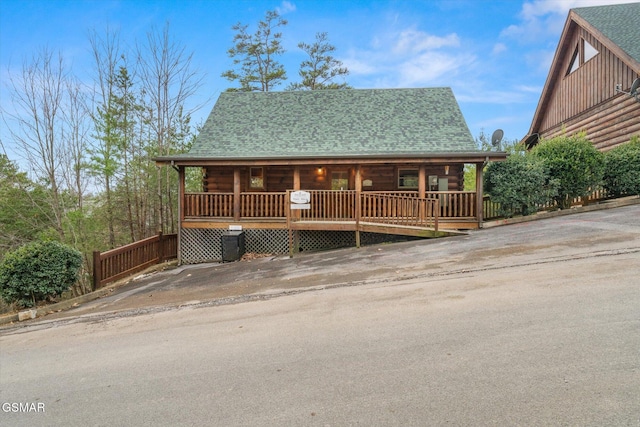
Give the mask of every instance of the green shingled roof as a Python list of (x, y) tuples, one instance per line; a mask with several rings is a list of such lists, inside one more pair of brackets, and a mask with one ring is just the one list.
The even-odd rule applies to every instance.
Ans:
[(320, 91), (262, 92), (230, 92), (222, 93), (187, 156), (193, 158), (276, 158), (317, 156), (322, 157), (350, 157), (380, 155), (423, 155), (433, 153), (476, 152), (477, 147), (450, 88), (423, 88), (419, 89), (324, 90)]
[(640, 3), (635, 3), (577, 8), (573, 9), (577, 14), (603, 33), (608, 38), (623, 50), (636, 61), (640, 62)]

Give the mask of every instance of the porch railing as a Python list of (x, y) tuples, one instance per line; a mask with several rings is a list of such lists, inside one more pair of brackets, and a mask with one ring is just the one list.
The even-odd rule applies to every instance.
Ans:
[(366, 192), (361, 194), (361, 221), (400, 225), (428, 227), (438, 228), (439, 206), (439, 198), (434, 198), (422, 199), (413, 194), (399, 195), (392, 195), (384, 193), (380, 193)]
[[(252, 218), (280, 218), (285, 217), (285, 203), (286, 193), (277, 193), (241, 193), (240, 197), (241, 201), (240, 214), (241, 217)], [(234, 215), (232, 211), (230, 215)]]
[(108, 283), (133, 274), (155, 264), (158, 264), (177, 257), (177, 234), (170, 234), (166, 235), (160, 234), (127, 245), (104, 252), (93, 251), (93, 289), (95, 290), (103, 286)]
[(234, 193), (186, 193), (184, 196), (184, 217), (194, 217), (198, 218), (205, 217), (233, 217), (233, 211)]
[(297, 214), (295, 219), (307, 221), (353, 221), (356, 217), (355, 207), (356, 201), (356, 191), (348, 190), (339, 191), (323, 190), (309, 191), (311, 197), (309, 209), (303, 209), (293, 213)]
[(427, 199), (438, 199), (440, 207), (440, 216), (444, 218), (475, 218), (477, 209), (476, 206), (476, 200), (477, 196), (475, 192), (459, 191), (449, 191), (447, 192), (430, 192), (426, 194)]
[[(420, 199), (416, 191), (389, 191), (373, 192), (367, 191), (361, 193), (359, 218), (368, 221), (392, 221), (397, 224), (406, 223), (425, 224), (425, 218), (436, 216), (435, 208), (439, 219), (472, 219), (477, 217), (476, 192), (453, 191), (449, 192), (427, 192), (425, 199)], [(356, 221), (356, 191), (311, 190), (310, 209), (299, 210), (295, 215), (295, 219), (310, 221)], [(234, 218), (234, 193), (185, 193), (184, 198), (184, 216), (188, 219), (211, 218)], [(255, 193), (240, 193), (240, 209), (239, 216), (246, 219), (273, 218), (285, 219), (289, 203), (286, 192), (269, 193), (265, 192)], [(426, 199), (429, 202), (417, 202)]]

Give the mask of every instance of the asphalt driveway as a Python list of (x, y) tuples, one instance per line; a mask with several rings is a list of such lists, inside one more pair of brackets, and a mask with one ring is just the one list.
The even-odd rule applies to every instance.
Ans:
[[(460, 237), (300, 255), (294, 258), (277, 257), (230, 264), (181, 267), (140, 278), (103, 298), (63, 312), (0, 329), (0, 401), (10, 404), (0, 414), (2, 426), (173, 425), (275, 426), (290, 425), (416, 425), (637, 426), (640, 419), (640, 314), (640, 204), (484, 230)], [(13, 402), (42, 405), (42, 412), (12, 412)]]
[(474, 231), (465, 236), (407, 242), (300, 254), (290, 259), (287, 254), (231, 263), (170, 266), (166, 270), (138, 276), (126, 284), (113, 289), (107, 296), (58, 313), (51, 313), (39, 320), (50, 321), (63, 318), (110, 313), (130, 315), (187, 306), (221, 305), (257, 299), (263, 299), (318, 289), (354, 286), (370, 283), (402, 281), (410, 278), (446, 276), (464, 271), (476, 271), (508, 268), (513, 266), (552, 263), (559, 260), (595, 256), (594, 249), (607, 253), (626, 252), (637, 253), (640, 243), (640, 204), (595, 211)]

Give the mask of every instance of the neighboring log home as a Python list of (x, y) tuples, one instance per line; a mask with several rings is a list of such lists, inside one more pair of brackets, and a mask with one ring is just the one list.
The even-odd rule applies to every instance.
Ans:
[(583, 131), (599, 150), (605, 151), (629, 141), (632, 136), (640, 134), (640, 103), (638, 99), (622, 92), (629, 92), (634, 80), (640, 76), (640, 3), (576, 8), (571, 10), (567, 19), (525, 143), (529, 147), (536, 145), (540, 138), (552, 138), (565, 132), (570, 135)]
[[(282, 92), (222, 93), (188, 154), (156, 158), (157, 163), (171, 164), (178, 171), (180, 208), (179, 233), (179, 256), (182, 263), (220, 260), (221, 235), (231, 226), (243, 227), (247, 252), (286, 253), (292, 245), (297, 250), (311, 250), (376, 242), (384, 235), (435, 236), (448, 229), (473, 229), (482, 226), (482, 168), (488, 161), (505, 159), (506, 153), (479, 151), (450, 88), (424, 88), (420, 89), (338, 90)], [(203, 185), (201, 192), (185, 192), (185, 167), (202, 170)], [(464, 164), (476, 164), (476, 191), (464, 191)], [(292, 203), (292, 191), (303, 190), (301, 203)]]

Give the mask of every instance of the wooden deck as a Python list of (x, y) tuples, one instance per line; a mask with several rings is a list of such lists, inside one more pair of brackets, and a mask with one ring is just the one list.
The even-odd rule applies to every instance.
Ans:
[(356, 231), (428, 237), (437, 237), (456, 230), (478, 228), (481, 219), (477, 215), (476, 192), (429, 192), (421, 199), (416, 192), (360, 192), (352, 190), (339, 191), (321, 190), (308, 191), (310, 198), (308, 205), (301, 209), (289, 202), (292, 189), (286, 192), (270, 193), (241, 193), (238, 200), (233, 193), (186, 193), (181, 208), (181, 223), (183, 228), (215, 228), (226, 229), (231, 225), (241, 225), (245, 228), (266, 229)]

